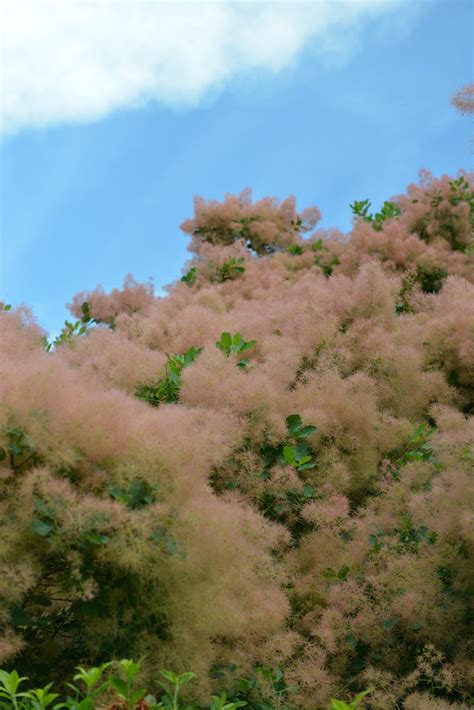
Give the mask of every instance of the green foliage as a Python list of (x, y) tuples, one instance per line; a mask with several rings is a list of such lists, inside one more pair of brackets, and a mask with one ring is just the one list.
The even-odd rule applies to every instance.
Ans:
[[(241, 333), (238, 332), (232, 335), (228, 332), (223, 332), (220, 337), (220, 341), (216, 341), (216, 347), (222, 351), (226, 356), (239, 355), (254, 347), (257, 341), (256, 340), (246, 341), (243, 340)], [(242, 359), (237, 362), (238, 367), (245, 368), (250, 361), (246, 359)]]
[[(313, 461), (309, 447), (300, 441), (294, 445), (284, 445), (279, 459), (292, 466), (299, 472), (314, 468), (317, 464)], [(286, 419), (286, 426), (289, 433), (295, 440), (305, 440), (311, 437), (317, 430), (316, 426), (310, 425), (304, 426), (301, 418), (299, 414), (291, 414)]]
[(420, 424), (410, 437), (406, 452), (402, 452), (401, 461), (403, 463), (414, 461), (435, 461), (435, 458), (433, 450), (429, 443), (429, 439), (433, 436), (436, 430), (430, 428), (425, 424)]
[[(285, 442), (277, 446), (262, 445), (259, 450), (264, 462), (264, 469), (261, 475), (262, 479), (268, 481), (269, 487), (260, 498), (259, 505), (260, 509), (266, 517), (279, 522), (286, 522), (289, 526), (294, 537), (298, 537), (306, 527), (301, 518), (301, 511), (305, 504), (316, 497), (316, 491), (314, 486), (304, 478), (304, 472), (315, 468), (317, 464), (314, 460), (311, 450), (306, 442), (318, 429), (312, 425), (304, 425), (301, 416), (297, 414), (291, 414), (286, 419), (286, 425), (288, 436)], [(278, 492), (272, 489), (273, 475), (272, 468), (276, 465), (294, 467), (303, 484), (301, 490), (293, 488), (285, 492)]]
[(11, 310), (11, 304), (5, 304), (5, 303), (0, 301), (0, 311), (7, 312)]
[(210, 710), (236, 710), (242, 707), (247, 706), (247, 702), (245, 701), (228, 702), (226, 693), (224, 692), (219, 695), (212, 695), (211, 699), (211, 703)]
[(221, 265), (215, 264), (210, 264), (211, 271), (210, 278), (211, 282), (220, 283), (231, 280), (233, 280), (245, 272), (245, 267), (242, 265), (245, 264), (245, 258), (241, 257), (239, 258), (231, 257)]
[[(181, 690), (197, 676), (190, 671), (179, 675), (167, 670), (159, 672), (165, 681), (158, 681), (161, 690), (155, 695), (150, 693), (137, 682), (142, 664), (129, 659), (123, 659), (117, 662), (107, 662), (87, 670), (80, 666), (76, 667), (77, 673), (72, 677), (76, 684), (67, 683), (68, 693), (65, 698), (55, 702), (60, 697), (59, 693), (51, 692), (53, 682), (43, 687), (27, 690), (19, 689), (29, 678), (20, 676), (16, 670), (9, 672), (0, 669), (0, 710), (14, 709), (19, 710), (97, 710), (103, 706), (126, 708), (130, 710), (157, 710), (162, 707), (171, 710), (205, 710), (203, 705), (183, 704), (180, 698)], [(259, 666), (249, 677), (236, 680), (234, 689), (211, 695), (209, 710), (236, 710), (245, 707), (249, 710), (291, 710), (289, 702), (291, 693), (297, 688), (287, 685), (281, 669)], [(331, 709), (342, 710), (357, 708), (369, 691), (361, 693), (349, 704), (332, 699)]]
[(304, 231), (303, 222), (301, 218), (299, 217), (298, 216), (296, 220), (291, 220), (290, 223), (293, 228), (294, 228), (295, 232), (300, 233), (298, 232)]
[(249, 676), (235, 679), (233, 689), (228, 692), (236, 707), (245, 707), (249, 710), (274, 710), (278, 708), (282, 710), (291, 710), (290, 696), (297, 688), (286, 683), (283, 672), (280, 667), (257, 666)]
[(325, 276), (329, 277), (332, 273), (334, 267), (340, 263), (337, 256), (329, 251), (322, 239), (319, 239), (312, 243), (311, 248), (316, 254), (313, 262), (321, 268)]
[(437, 533), (429, 530), (428, 526), (414, 526), (412, 521), (409, 516), (405, 516), (400, 527), (395, 529), (395, 532), (398, 536), (399, 543), (405, 545), (416, 546), (418, 543), (427, 541), (430, 544), (435, 544), (437, 537)]
[(236, 217), (232, 220), (231, 224), (227, 224), (225, 220), (210, 221), (204, 226), (198, 227), (193, 230), (193, 234), (200, 237), (205, 241), (215, 244), (229, 245), (233, 243), (237, 240), (244, 240), (247, 247), (260, 255), (262, 255), (273, 252), (272, 248), (260, 243), (252, 232), (251, 227), (252, 223), (261, 221), (261, 217), (257, 215), (253, 216)]
[(448, 270), (439, 265), (420, 262), (417, 266), (407, 271), (403, 278), (395, 309), (396, 313), (412, 313), (413, 309), (410, 302), (414, 287), (418, 284), (424, 293), (438, 293), (441, 289), (445, 280), (448, 275)]
[(437, 532), (430, 530), (426, 525), (415, 526), (409, 514), (402, 516), (401, 525), (389, 531), (384, 530), (378, 527), (369, 535), (370, 551), (371, 554), (377, 554), (386, 544), (400, 554), (407, 552), (415, 552), (421, 542), (430, 545), (435, 545), (437, 538)]
[(97, 667), (86, 669), (80, 666), (76, 667), (77, 672), (73, 677), (74, 680), (84, 684), (86, 690), (82, 690), (68, 683), (68, 687), (74, 691), (76, 698), (79, 698), (82, 694), (82, 699), (78, 705), (85, 703), (85, 708), (92, 704), (95, 698), (103, 694), (108, 689), (108, 680), (103, 680), (104, 672), (113, 664), (110, 662), (106, 662)]
[(287, 249), (288, 253), (292, 254), (293, 255), (300, 255), (304, 253), (304, 250), (302, 246), (294, 244), (291, 244)]
[[(274, 212), (271, 217), (268, 213), (268, 206), (264, 206), (264, 214), (243, 215), (236, 213), (230, 218), (215, 211), (213, 216), (206, 216), (205, 223), (192, 229), (192, 234), (201, 239), (215, 245), (229, 246), (238, 240), (242, 240), (250, 251), (259, 256), (263, 256), (284, 250), (281, 242), (282, 236), (286, 243), (300, 233), (308, 231), (314, 222), (297, 216), (293, 219), (289, 220)], [(272, 221), (277, 225), (278, 233), (274, 241), (268, 242), (264, 241), (258, 231), (254, 229), (254, 223)]]
[(167, 362), (164, 376), (154, 384), (149, 385), (145, 384), (139, 386), (135, 392), (135, 396), (153, 406), (158, 406), (162, 403), (175, 403), (179, 401), (179, 395), (181, 383), (181, 374), (182, 370), (196, 360), (203, 348), (198, 348), (191, 346), (186, 353), (179, 355), (174, 355), (166, 354)]
[(196, 267), (192, 267), (191, 269), (187, 271), (187, 272), (181, 279), (182, 282), (186, 283), (186, 285), (190, 287), (195, 283), (197, 276), (197, 269)]
[(390, 219), (397, 218), (401, 213), (400, 207), (389, 201), (385, 201), (380, 212), (376, 213), (374, 216), (368, 212), (371, 204), (369, 200), (367, 199), (362, 201), (355, 201), (350, 207), (354, 215), (358, 216), (364, 220), (364, 221), (372, 224), (374, 230), (379, 231), (383, 230), (383, 223)]
[(27, 433), (22, 429), (18, 427), (8, 427), (5, 432), (7, 442), (5, 446), (0, 448), (0, 462), (5, 461), (8, 455), (10, 468), (14, 470), (21, 470), (27, 463), (32, 464), (38, 460), (37, 447), (35, 443)]
[(392, 458), (392, 462), (397, 468), (398, 474), (401, 467), (407, 463), (414, 461), (426, 461), (436, 463), (436, 457), (430, 443), (430, 439), (434, 434), (436, 429), (430, 429), (427, 424), (421, 423), (411, 435), (405, 447), (399, 451), (395, 452)]
[(305, 439), (309, 438), (317, 431), (317, 427), (310, 425), (303, 425), (301, 417), (299, 414), (291, 414), (286, 419), (286, 424), (288, 432), (297, 439)]
[[(472, 253), (473, 249), (472, 232), (474, 228), (474, 192), (463, 175), (457, 179), (449, 181), (450, 188), (449, 203), (454, 206), (464, 202), (469, 205), (469, 217), (471, 229), (471, 238), (467, 243), (459, 237), (459, 215), (445, 208), (440, 208), (443, 197), (440, 190), (436, 190), (432, 193), (426, 193), (430, 200), (431, 209), (416, 222), (413, 229), (424, 241), (430, 242), (432, 238), (432, 232), (428, 231), (429, 224), (437, 223), (437, 233), (447, 240), (453, 250), (461, 251), (467, 253)], [(420, 201), (414, 199), (411, 203), (416, 203)]]
[(395, 313), (409, 313), (414, 312), (410, 302), (410, 298), (418, 279), (417, 275), (417, 271), (414, 267), (406, 273), (403, 277), (400, 290), (397, 301), (395, 305)]
[[(82, 318), (72, 323), (66, 320), (61, 333), (50, 343), (45, 335), (42, 340), (45, 349), (49, 352), (60, 345), (70, 345), (76, 336), (80, 336), (88, 332), (91, 326), (100, 324), (105, 322), (99, 319), (91, 318), (89, 303), (86, 301), (81, 304)], [(106, 322), (112, 329), (115, 327), (113, 322)]]
[(287, 445), (283, 447), (282, 453), (286, 464), (294, 467), (298, 471), (302, 471), (316, 466), (315, 462), (313, 462), (307, 446), (303, 444), (302, 445), (290, 446)]
[(417, 265), (416, 274), (416, 278), (421, 287), (422, 291), (425, 293), (438, 293), (441, 289), (444, 281), (448, 275), (447, 269), (438, 265), (429, 265), (421, 263)]
[(313, 462), (309, 447), (305, 442), (308, 439), (318, 430), (314, 425), (304, 425), (299, 414), (291, 414), (286, 419), (286, 425), (289, 441), (278, 446), (274, 446), (262, 445), (259, 449), (265, 463), (265, 467), (264, 478), (270, 478), (270, 469), (276, 464), (284, 465), (288, 464), (300, 471), (316, 467), (316, 463)]
[(113, 483), (109, 483), (108, 487), (110, 495), (113, 499), (125, 505), (132, 510), (137, 510), (155, 502), (156, 496), (157, 485), (151, 485), (146, 481), (140, 478), (137, 478), (130, 482), (126, 490)]
[[(450, 181), (450, 189), (451, 193), (449, 199), (452, 205), (456, 205), (461, 202), (465, 202), (469, 205), (470, 211), (469, 213), (470, 217), (471, 232), (474, 231), (474, 190), (471, 189), (469, 184), (463, 176), (461, 176), (456, 180)], [(474, 246), (471, 235), (471, 239), (470, 243), (464, 246), (463, 251), (470, 254), (474, 253)]]
[[(179, 702), (179, 694), (182, 687), (196, 677), (194, 673), (188, 672), (178, 675), (170, 671), (162, 671), (161, 674), (168, 683), (159, 682), (165, 693), (160, 706), (169, 708), (172, 710), (180, 710), (180, 708), (187, 710)], [(190, 710), (191, 710), (191, 706), (186, 706)]]
[(146, 688), (135, 688), (135, 679), (140, 669), (140, 664), (128, 659), (122, 659), (119, 664), (121, 675), (111, 675), (109, 679), (110, 686), (114, 689), (120, 700), (129, 710), (133, 710), (138, 702), (143, 699), (146, 693)]
[(357, 694), (352, 701), (348, 703), (335, 699), (331, 699), (331, 703), (330, 710), (354, 710), (359, 707), (365, 697), (372, 691), (367, 690)]

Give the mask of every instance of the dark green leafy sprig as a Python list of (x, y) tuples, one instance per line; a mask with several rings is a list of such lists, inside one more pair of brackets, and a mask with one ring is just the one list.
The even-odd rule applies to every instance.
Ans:
[[(458, 214), (450, 213), (445, 210), (440, 211), (439, 208), (443, 198), (442, 191), (438, 189), (431, 193), (425, 193), (430, 199), (430, 207), (435, 218), (441, 220), (442, 227), (447, 233), (447, 237), (453, 249), (470, 254), (474, 251), (472, 236), (467, 245), (463, 240), (459, 241), (456, 236), (458, 229), (457, 225), (459, 218)], [(454, 206), (462, 202), (468, 203), (470, 210), (470, 220), (471, 228), (474, 229), (474, 191), (463, 175), (457, 179), (449, 181), (450, 193), (447, 200)], [(433, 214), (424, 214), (417, 223), (415, 230), (425, 241), (429, 241), (429, 236), (426, 230), (430, 220), (433, 216)], [(419, 199), (412, 199), (411, 203), (419, 203)]]
[(195, 283), (197, 276), (197, 267), (193, 267), (189, 270), (188, 270), (186, 274), (182, 276), (181, 281), (185, 283), (188, 287), (190, 287)]
[(236, 258), (231, 256), (227, 261), (220, 265), (216, 264), (210, 264), (211, 270), (210, 278), (211, 282), (220, 283), (233, 280), (245, 272), (245, 267), (242, 265), (245, 264), (245, 257)]
[[(293, 522), (291, 526), (293, 534), (297, 539), (305, 525), (301, 517), (301, 511), (308, 501), (316, 497), (316, 491), (314, 486), (304, 478), (304, 472), (315, 468), (317, 464), (314, 460), (312, 452), (306, 441), (318, 430), (314, 425), (304, 425), (301, 416), (297, 414), (291, 414), (286, 419), (286, 425), (288, 436), (286, 443), (275, 446), (264, 445), (260, 448), (260, 453), (265, 463), (265, 467), (261, 475), (262, 479), (269, 482), (269, 486), (260, 499), (259, 506), (263, 514), (272, 519), (280, 522), (285, 521), (289, 515)], [(283, 492), (272, 490), (272, 469), (276, 464), (293, 467), (297, 473), (303, 485), (301, 490), (296, 488)]]
[(179, 401), (179, 395), (181, 383), (181, 373), (183, 369), (196, 360), (203, 349), (202, 347), (198, 348), (191, 346), (186, 353), (179, 355), (174, 355), (166, 354), (167, 360), (164, 377), (163, 377), (155, 383), (150, 385), (146, 384), (140, 385), (135, 392), (136, 397), (145, 401), (153, 406), (158, 406), (162, 403), (175, 403)]
[(127, 487), (121, 487), (113, 483), (109, 483), (108, 488), (111, 497), (118, 502), (122, 503), (132, 510), (140, 509), (155, 502), (156, 498), (157, 485), (152, 485), (139, 477), (130, 482)]
[(304, 439), (309, 438), (317, 431), (317, 427), (310, 425), (303, 425), (301, 417), (299, 414), (291, 414), (286, 419), (286, 424), (288, 432), (292, 435), (299, 439)]
[(301, 255), (304, 253), (304, 249), (301, 245), (293, 244), (287, 248), (288, 253), (295, 256), (297, 255)]
[(289, 433), (298, 443), (291, 445), (285, 445), (282, 450), (280, 456), (280, 461), (292, 466), (299, 472), (313, 468), (317, 465), (313, 460), (309, 447), (304, 441), (312, 436), (317, 430), (316, 426), (310, 425), (304, 426), (300, 414), (291, 414), (286, 419), (286, 426)]
[(371, 203), (368, 199), (361, 201), (355, 201), (350, 207), (355, 215), (360, 217), (365, 221), (372, 224), (374, 230), (379, 231), (383, 230), (383, 223), (389, 219), (396, 218), (401, 215), (401, 209), (393, 203), (389, 201), (385, 201), (380, 212), (376, 213), (374, 216), (369, 213)]
[[(241, 333), (238, 332), (232, 335), (228, 332), (223, 332), (220, 337), (220, 340), (215, 343), (217, 348), (221, 350), (226, 356), (239, 355), (247, 351), (255, 346), (257, 341), (256, 340), (246, 341), (243, 340)], [(246, 359), (242, 359), (237, 362), (237, 366), (244, 369), (250, 361)]]
[(22, 429), (18, 427), (9, 427), (6, 432), (7, 443), (5, 447), (0, 447), (0, 462), (4, 461), (9, 455), (9, 465), (14, 470), (20, 469), (28, 462), (33, 463), (37, 455), (37, 446), (30, 436)]
[(330, 710), (355, 710), (359, 708), (364, 698), (372, 691), (366, 690), (356, 695), (354, 699), (348, 703), (332, 698)]
[(311, 250), (316, 253), (315, 256), (314, 263), (321, 268), (325, 276), (329, 277), (333, 273), (333, 268), (339, 264), (339, 259), (336, 254), (331, 253), (327, 248), (323, 240), (320, 238), (311, 244)]
[[(87, 332), (91, 326), (101, 324), (106, 322), (102, 320), (93, 318), (91, 316), (89, 303), (87, 301), (82, 303), (81, 307), (82, 315), (81, 319), (73, 323), (66, 320), (61, 332), (50, 344), (46, 336), (43, 336), (42, 341), (45, 348), (48, 352), (61, 345), (70, 344), (75, 336), (80, 336)], [(113, 329), (114, 329), (114, 322), (107, 322), (107, 325)]]
[(449, 182), (450, 188), (450, 193), (449, 200), (451, 204), (456, 205), (463, 201), (467, 202), (473, 211), (474, 209), (474, 190), (472, 190), (467, 180), (462, 176)]
[(448, 274), (447, 269), (440, 265), (432, 264), (427, 264), (420, 262), (417, 266), (408, 270), (402, 280), (401, 287), (395, 307), (395, 313), (410, 313), (414, 312), (410, 300), (416, 283), (420, 286), (423, 293), (439, 293)]
[(395, 452), (390, 458), (390, 462), (392, 466), (394, 478), (398, 478), (402, 467), (408, 463), (415, 461), (422, 461), (437, 464), (437, 459), (430, 443), (430, 439), (434, 434), (436, 430), (430, 428), (427, 424), (421, 423), (410, 436), (406, 445), (401, 449)]

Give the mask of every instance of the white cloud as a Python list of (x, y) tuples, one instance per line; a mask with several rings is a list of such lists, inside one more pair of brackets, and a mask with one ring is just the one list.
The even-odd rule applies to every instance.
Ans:
[(413, 4), (406, 0), (317, 0), (313, 2), (202, 2), (108, 1), (36, 0), (28, 3), (18, 0), (1, 0), (1, 131), (10, 134), (26, 127), (43, 126), (60, 122), (87, 122), (97, 120), (120, 108), (131, 108), (153, 100), (171, 106), (195, 106), (208, 90), (221, 88), (237, 74), (259, 70), (276, 73), (291, 64), (307, 45), (317, 46), (319, 54), (340, 60), (357, 48), (359, 32), (367, 21), (379, 20)]

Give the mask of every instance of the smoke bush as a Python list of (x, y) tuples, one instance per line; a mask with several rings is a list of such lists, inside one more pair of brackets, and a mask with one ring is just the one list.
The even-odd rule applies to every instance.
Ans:
[(469, 604), (473, 591), (472, 426), (474, 354), (473, 176), (464, 172), (455, 180), (420, 171), (420, 182), (398, 196), (374, 226), (360, 212), (347, 239), (337, 230), (313, 230), (321, 214), (316, 208), (297, 213), (294, 198), (252, 201), (250, 190), (216, 203), (196, 199), (194, 217), (181, 226), (191, 237), (192, 258), (164, 298), (128, 277), (123, 290), (77, 294), (70, 309), (80, 319), (85, 301), (95, 325), (46, 351), (35, 319), (24, 308), (0, 312), (1, 377), (0, 382), (0, 664), (24, 669), (38, 682), (55, 677), (60, 683), (77, 663), (92, 665), (123, 656), (143, 657), (143, 676), (152, 682), (157, 668), (191, 669), (199, 676), (198, 696), (226, 690), (258, 666), (278, 667), (291, 687), (291, 707), (309, 710), (325, 707), (332, 697), (373, 687), (364, 704), (375, 709), (463, 707), (473, 687), (470, 669)]

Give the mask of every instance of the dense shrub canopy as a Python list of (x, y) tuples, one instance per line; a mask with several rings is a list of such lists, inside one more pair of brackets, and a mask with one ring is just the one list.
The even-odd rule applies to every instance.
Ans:
[(218, 203), (196, 199), (194, 217), (181, 226), (191, 237), (192, 260), (164, 298), (128, 277), (122, 290), (77, 294), (70, 307), (82, 327), (68, 326), (53, 348), (46, 349), (44, 335), (25, 307), (0, 312), (1, 375), (0, 380), (0, 664), (25, 670), (38, 681), (65, 678), (75, 664), (99, 663), (114, 657), (142, 657), (147, 683), (161, 667), (197, 673), (201, 698), (249, 674), (258, 665), (280, 668), (294, 691), (291, 707), (309, 710), (325, 707), (330, 697), (373, 687), (367, 705), (377, 710), (464, 707), (473, 685), (469, 606), (473, 591), (473, 386), (474, 356), (473, 175), (460, 172), (456, 179), (420, 171), (420, 179), (371, 218), (366, 203), (355, 203), (352, 233), (314, 228), (321, 214), (316, 208), (297, 213), (294, 199), (252, 201), (249, 190)]

